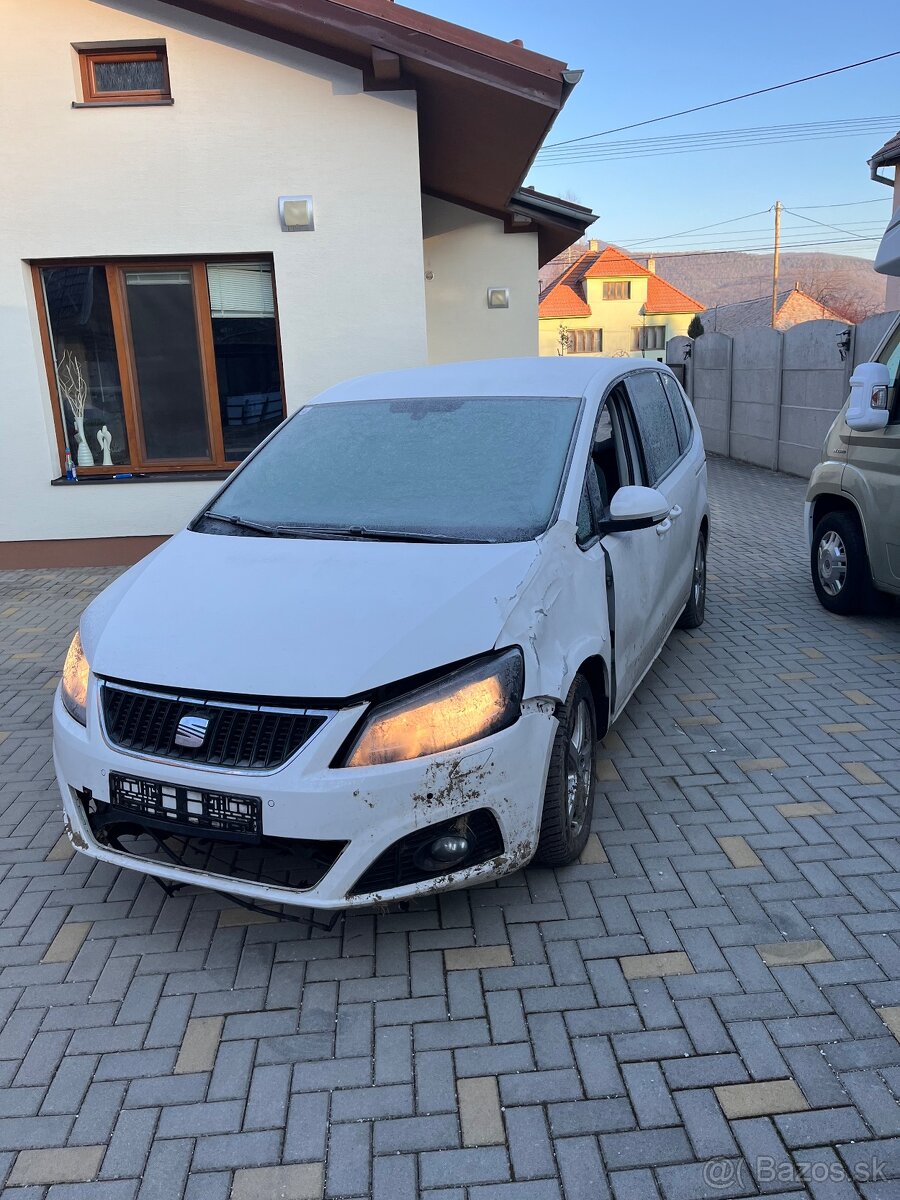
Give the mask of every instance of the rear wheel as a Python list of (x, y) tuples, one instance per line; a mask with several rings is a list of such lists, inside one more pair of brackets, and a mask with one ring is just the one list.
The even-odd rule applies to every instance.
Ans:
[(829, 611), (843, 616), (863, 612), (874, 603), (876, 596), (872, 582), (863, 534), (856, 515), (845, 510), (825, 514), (816, 526), (811, 551), (811, 573), (818, 600)]
[(690, 597), (678, 622), (679, 628), (688, 629), (698, 628), (703, 623), (705, 616), (705, 605), (707, 581), (707, 559), (705, 534), (701, 531), (698, 537), (693, 568)]
[(552, 751), (544, 800), (542, 821), (535, 861), (550, 866), (561, 866), (573, 862), (582, 852), (589, 836), (593, 809), (597, 739), (596, 711), (592, 692), (584, 676), (578, 674), (573, 683), (556, 734)]

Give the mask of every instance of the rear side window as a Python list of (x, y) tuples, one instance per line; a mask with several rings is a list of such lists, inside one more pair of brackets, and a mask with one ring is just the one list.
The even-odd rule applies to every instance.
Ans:
[(665, 475), (680, 455), (677, 433), (671, 409), (659, 375), (656, 371), (639, 371), (627, 378), (626, 382), (641, 440), (648, 474), (647, 483), (652, 486)]
[(689, 415), (679, 386), (675, 379), (668, 375), (662, 374), (661, 377), (671, 408), (676, 427), (680, 451), (683, 453), (687, 448), (690, 442), (692, 434), (692, 427)]

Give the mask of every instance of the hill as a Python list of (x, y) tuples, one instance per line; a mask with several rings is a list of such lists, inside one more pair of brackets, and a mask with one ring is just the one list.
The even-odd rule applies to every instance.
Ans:
[[(885, 278), (875, 273), (871, 260), (839, 254), (786, 252), (781, 255), (779, 285), (783, 289), (798, 283), (803, 290), (823, 304), (840, 312), (847, 320), (858, 321), (873, 313), (884, 310)], [(698, 254), (664, 252), (655, 258), (655, 268), (658, 275), (709, 307), (770, 295), (772, 286), (772, 255), (737, 252)], [(541, 284), (546, 286), (587, 247), (580, 243), (546, 266), (541, 273)], [(636, 261), (646, 266), (647, 256), (636, 256)]]

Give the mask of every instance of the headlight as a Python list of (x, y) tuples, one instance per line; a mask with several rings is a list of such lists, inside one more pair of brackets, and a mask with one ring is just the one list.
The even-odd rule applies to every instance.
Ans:
[(66, 709), (72, 717), (82, 725), (86, 725), (86, 698), (90, 668), (84, 653), (79, 633), (76, 633), (70, 645), (63, 668), (61, 690), (61, 698)]
[(524, 665), (521, 651), (515, 648), (463, 668), (440, 680), (372, 710), (354, 744), (344, 765), (354, 767), (384, 764), (442, 752), (479, 739), (512, 725), (519, 716), (524, 680)]

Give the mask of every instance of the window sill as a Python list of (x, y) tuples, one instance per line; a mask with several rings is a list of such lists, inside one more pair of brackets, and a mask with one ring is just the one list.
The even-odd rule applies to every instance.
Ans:
[(160, 483), (178, 481), (211, 481), (224, 480), (231, 474), (230, 470), (157, 472), (142, 474), (129, 474), (118, 477), (111, 475), (86, 475), (71, 481), (64, 476), (51, 479), (51, 486), (117, 485), (124, 484)]
[(70, 106), (74, 109), (88, 109), (122, 107), (165, 106), (171, 106), (175, 103), (173, 98), (157, 99), (113, 100), (80, 102), (72, 101)]

